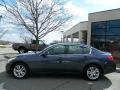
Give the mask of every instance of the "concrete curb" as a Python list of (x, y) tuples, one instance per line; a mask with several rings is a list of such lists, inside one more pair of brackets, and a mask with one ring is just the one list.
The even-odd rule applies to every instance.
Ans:
[(0, 60), (0, 62), (6, 61), (8, 60)]
[(19, 54), (17, 53), (0, 53), (0, 55), (4, 55), (13, 54)]

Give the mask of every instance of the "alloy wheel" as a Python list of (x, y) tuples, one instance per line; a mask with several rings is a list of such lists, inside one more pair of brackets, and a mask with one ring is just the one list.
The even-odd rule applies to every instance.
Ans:
[(25, 77), (25, 76), (27, 72), (26, 71), (26, 67), (23, 65), (19, 65), (19, 64), (15, 66), (14, 66), (13, 70), (13, 74), (15, 78), (21, 78)]
[(98, 67), (94, 66), (91, 66), (87, 68), (86, 74), (88, 79), (91, 80), (97, 80), (100, 76), (100, 69)]

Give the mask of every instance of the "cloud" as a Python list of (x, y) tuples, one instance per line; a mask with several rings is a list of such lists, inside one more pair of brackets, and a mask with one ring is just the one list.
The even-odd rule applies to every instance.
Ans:
[(0, 6), (0, 14), (5, 14), (6, 13), (6, 9), (2, 6)]
[(64, 28), (64, 31), (68, 30), (74, 26), (74, 25), (78, 24), (81, 20), (76, 18), (76, 19), (71, 20), (68, 22), (66, 24)]
[[(74, 1), (68, 1), (64, 6), (65, 9), (68, 13), (73, 15), (73, 19), (66, 23), (68, 24), (61, 30), (65, 30), (63, 31), (67, 30), (72, 27), (76, 24), (83, 20), (83, 21), (86, 20), (87, 20), (87, 15), (88, 15), (87, 11), (83, 8), (79, 6), (77, 6), (72, 2)], [(11, 42), (13, 38), (12, 37), (17, 37), (16, 38), (15, 42), (16, 41), (19, 40), (20, 42), (18, 35), (18, 33), (14, 31), (16, 31), (16, 28), (14, 26), (8, 25), (7, 24), (7, 29), (9, 26), (9, 33), (4, 36), (3, 39), (7, 40), (10, 36), (13, 36), (10, 38)], [(56, 32), (53, 32), (49, 34), (45, 37), (42, 39), (45, 40), (47, 41), (47, 43), (53, 42), (51, 41), (55, 40), (60, 40), (61, 39), (61, 35), (60, 31)], [(55, 10), (60, 8), (61, 7), (57, 6), (54, 8)], [(4, 26), (4, 24), (0, 27), (6, 29)], [(49, 4), (53, 1), (51, 0), (49, 0), (49, 1), (50, 2), (47, 4), (51, 5)], [(48, 2), (47, 0), (45, 0), (44, 3), (47, 2)], [(4, 12), (4, 9), (1, 11)], [(53, 37), (55, 38), (50, 38)]]
[(52, 32), (47, 35), (43, 38), (41, 39), (47, 44), (48, 44), (54, 41), (55, 40), (56, 40), (60, 41), (61, 39), (61, 32), (59, 31), (56, 31)]
[(66, 11), (72, 15), (73, 15), (73, 19), (68, 22), (67, 21), (65, 28), (66, 26), (65, 30), (68, 30), (69, 29), (81, 21), (85, 21), (88, 20), (88, 14), (87, 10), (81, 7), (76, 5), (71, 1), (70, 1), (66, 3), (64, 7)]
[(120, 0), (87, 0), (85, 1), (87, 4), (100, 5), (113, 7), (117, 7), (120, 6)]
[[(2, 40), (14, 42), (21, 42), (19, 37), (18, 34), (14, 33), (11, 34), (7, 33), (0, 39)], [(14, 38), (14, 39), (13, 40), (13, 38)]]
[(81, 8), (78, 6), (74, 5), (72, 1), (69, 1), (69, 2), (65, 4), (64, 8), (65, 8), (67, 12), (75, 16), (80, 17), (85, 17), (87, 14), (86, 10), (82, 8)]

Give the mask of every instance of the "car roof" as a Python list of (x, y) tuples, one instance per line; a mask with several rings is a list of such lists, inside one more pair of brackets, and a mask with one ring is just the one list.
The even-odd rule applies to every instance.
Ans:
[(53, 45), (78, 45), (86, 47), (90, 47), (89, 46), (84, 44), (78, 43), (58, 43)]

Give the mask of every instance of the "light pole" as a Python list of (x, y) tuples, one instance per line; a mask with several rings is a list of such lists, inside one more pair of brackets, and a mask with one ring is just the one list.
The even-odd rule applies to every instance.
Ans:
[(61, 33), (61, 42), (63, 42), (63, 35), (64, 31), (60, 31)]
[[(0, 22), (1, 24), (2, 15), (0, 15)], [(0, 34), (0, 38), (1, 38), (3, 34)], [(1, 29), (0, 27), (0, 32), (2, 32)]]
[(0, 22), (2, 18), (2, 15), (0, 15)]
[[(2, 15), (0, 15), (0, 20), (1, 22)], [(3, 5), (1, 4), (0, 4), (1, 7)]]

